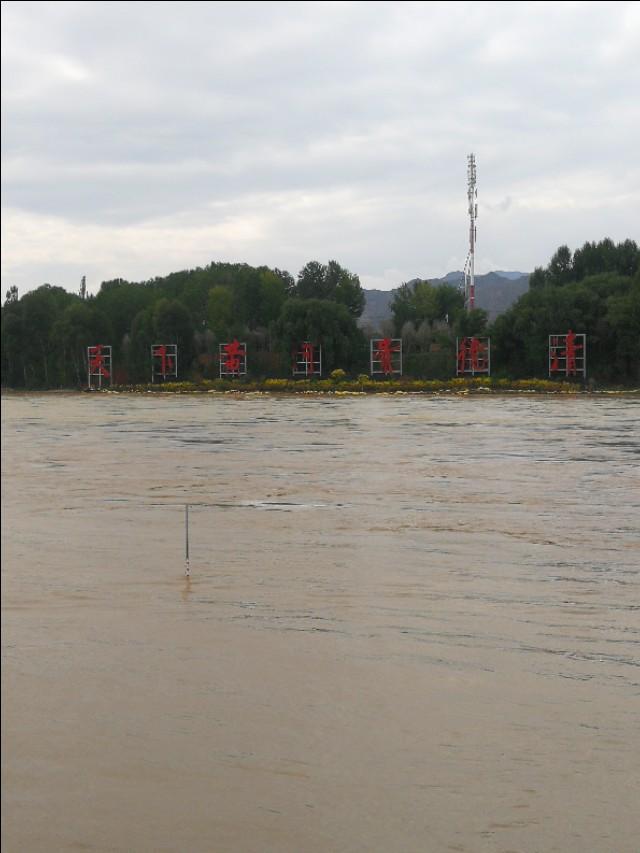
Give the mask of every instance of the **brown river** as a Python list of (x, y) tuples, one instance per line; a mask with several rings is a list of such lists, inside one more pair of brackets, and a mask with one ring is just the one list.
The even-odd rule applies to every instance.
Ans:
[[(2, 705), (3, 853), (78, 851), (209, 853), (636, 853), (640, 850), (640, 399), (611, 397), (461, 396), (290, 397), (50, 394), (2, 397)], [(185, 577), (185, 504), (190, 503), (190, 578)]]

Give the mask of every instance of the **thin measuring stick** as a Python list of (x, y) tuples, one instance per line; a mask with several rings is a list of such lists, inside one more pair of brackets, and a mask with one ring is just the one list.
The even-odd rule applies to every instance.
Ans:
[(190, 575), (189, 547), (189, 506), (187, 503), (185, 506), (185, 571), (186, 577)]

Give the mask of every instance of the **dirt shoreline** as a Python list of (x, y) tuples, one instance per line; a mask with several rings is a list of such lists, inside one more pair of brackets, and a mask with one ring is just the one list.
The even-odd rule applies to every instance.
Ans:
[(1, 388), (1, 396), (31, 396), (35, 395), (70, 396), (89, 394), (132, 396), (148, 394), (173, 396), (178, 395), (200, 396), (215, 395), (223, 396), (236, 395), (242, 396), (259, 395), (268, 397), (325, 396), (353, 396), (357, 397), (376, 396), (478, 396), (482, 397), (519, 396), (569, 396), (590, 398), (599, 396), (630, 397), (640, 397), (640, 388), (621, 389), (617, 388), (590, 389), (573, 387), (560, 389), (469, 387), (444, 387), (436, 389), (405, 388), (385, 389), (381, 388), (356, 390), (357, 389), (336, 387), (332, 389), (294, 388), (235, 387), (223, 389), (197, 387), (191, 388), (173, 388), (146, 386), (138, 387), (118, 387), (103, 389), (22, 389)]

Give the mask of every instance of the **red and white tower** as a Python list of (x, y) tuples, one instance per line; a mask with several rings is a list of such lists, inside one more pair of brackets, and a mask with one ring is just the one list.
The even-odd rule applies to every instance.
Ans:
[(476, 165), (475, 156), (472, 152), (468, 157), (467, 175), (468, 179), (468, 210), (470, 219), (469, 232), (469, 250), (464, 269), (465, 307), (468, 311), (473, 310), (475, 306), (475, 247), (477, 236), (476, 220), (478, 213), (476, 179)]

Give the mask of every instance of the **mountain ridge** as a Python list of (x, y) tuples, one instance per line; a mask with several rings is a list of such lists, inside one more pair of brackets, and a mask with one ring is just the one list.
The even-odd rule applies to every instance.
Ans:
[[(516, 271), (504, 271), (500, 270), (476, 276), (476, 307), (486, 310), (491, 321), (510, 307), (522, 295), (528, 290), (529, 274)], [(360, 319), (360, 325), (378, 328), (386, 320), (392, 318), (390, 305), (397, 288), (387, 291), (372, 289), (365, 289), (366, 302), (364, 311)], [(464, 280), (462, 271), (452, 271), (441, 277), (413, 279), (407, 283), (412, 284), (417, 281), (428, 281), (433, 285), (444, 284), (456, 285)]]

